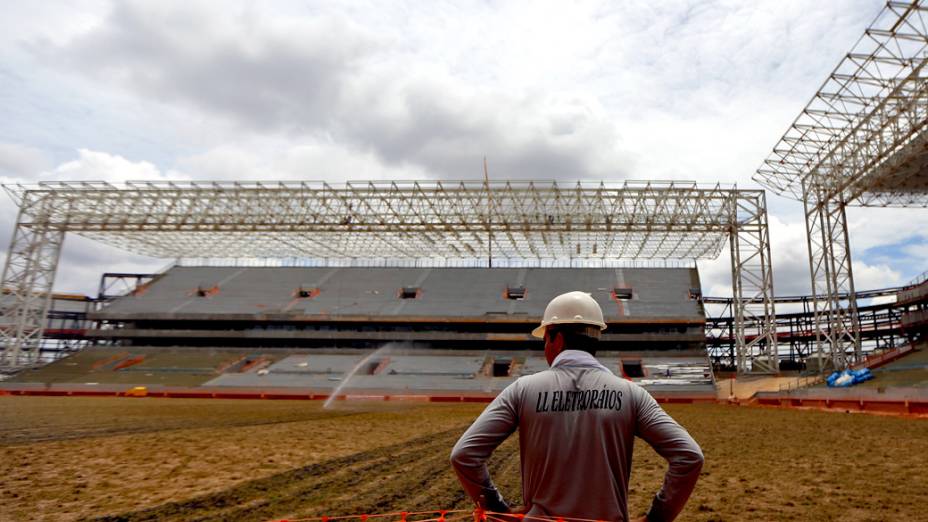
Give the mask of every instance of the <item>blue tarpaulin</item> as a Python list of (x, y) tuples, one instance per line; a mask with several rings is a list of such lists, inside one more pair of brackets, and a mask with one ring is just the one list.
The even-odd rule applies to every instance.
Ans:
[(828, 387), (849, 387), (874, 378), (874, 377), (869, 368), (866, 368), (858, 370), (847, 370), (832, 373), (826, 380)]

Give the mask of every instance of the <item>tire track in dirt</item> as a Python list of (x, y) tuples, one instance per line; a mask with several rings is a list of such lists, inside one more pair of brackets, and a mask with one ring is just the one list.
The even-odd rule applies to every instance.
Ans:
[[(450, 465), (449, 458), (450, 449), (464, 428), (464, 426), (436, 446), (428, 449), (424, 448), (420, 451), (417, 460), (397, 466), (377, 469), (377, 480), (355, 485), (352, 489), (350, 499), (346, 498), (341, 499), (332, 512), (339, 512), (338, 508), (355, 507), (345, 513), (377, 513), (401, 511), (424, 511), (438, 509), (469, 509), (472, 505), (463, 492)], [(514, 446), (508, 444), (496, 453), (488, 465), (492, 472), (502, 464), (508, 462), (515, 455)]]
[[(429, 461), (436, 467), (436, 472), (429, 477), (428, 485), (416, 494), (401, 500), (404, 508), (423, 510), (440, 508), (455, 509), (470, 509), (474, 506), (462, 489), (455, 474), (448, 464), (447, 453)], [(521, 486), (519, 474), (511, 475), (505, 470), (513, 468), (518, 470), (519, 462), (517, 437), (512, 437), (500, 446), (494, 453), (488, 463), (488, 470), (499, 488), (510, 502), (519, 503), (521, 498)]]
[[(166, 504), (149, 509), (98, 518), (101, 522), (126, 521), (182, 520), (186, 521), (209, 520), (246, 521), (327, 514), (373, 513), (403, 509), (431, 509), (453, 507), (447, 504), (437, 505), (430, 502), (441, 500), (453, 500), (455, 506), (463, 502), (463, 493), (453, 494), (459, 489), (448, 461), (451, 447), (467, 426), (463, 425), (443, 432), (315, 464), (243, 483), (223, 491), (183, 501)], [(426, 493), (440, 484), (443, 491), (432, 494)], [(415, 498), (415, 505), (407, 504)]]

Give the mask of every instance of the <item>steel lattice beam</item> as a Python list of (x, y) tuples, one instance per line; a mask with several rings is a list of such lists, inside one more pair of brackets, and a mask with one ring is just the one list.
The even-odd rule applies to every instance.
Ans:
[(920, 0), (911, 2), (889, 2), (849, 53), (845, 56), (787, 131), (754, 176), (755, 180), (779, 194), (805, 201), (807, 188), (814, 185), (821, 201), (838, 200), (847, 205), (878, 206), (928, 206), (928, 71), (925, 67), (928, 54), (928, 8)]
[[(145, 255), (169, 258), (206, 258), (425, 259), (449, 261), (492, 257), (525, 262), (568, 259), (607, 260), (651, 258), (691, 259), (716, 258), (730, 235), (739, 260), (732, 266), (737, 292), (744, 292), (738, 313), (767, 318), (772, 312), (772, 285), (764, 192), (676, 182), (579, 183), (566, 185), (553, 182), (351, 182), (343, 186), (306, 182), (282, 183), (142, 182), (124, 184), (56, 182), (29, 187), (6, 187), (21, 206), (16, 234), (2, 286), (21, 289), (14, 306), (1, 309), (0, 330), (9, 362), (33, 351), (29, 335), (41, 335), (41, 321), (33, 319), (25, 329), (13, 328), (14, 317), (42, 317), (40, 302), (26, 297), (49, 292), (63, 233), (72, 232)], [(753, 340), (745, 344), (743, 330), (738, 334), (747, 372), (756, 357), (769, 355), (770, 340)], [(754, 304), (757, 299), (765, 301), (761, 309)]]
[(719, 186), (703, 188), (690, 183), (644, 183), (573, 185), (522, 183), (480, 183), (391, 183), (351, 183), (337, 188), (324, 183), (201, 183), (179, 184), (133, 183), (118, 187), (105, 184), (50, 184), (16, 190), (15, 197), (22, 201), (51, 197), (54, 211), (44, 219), (51, 225), (153, 257), (195, 257), (438, 258), (451, 259), (489, 256), (491, 240), (493, 257), (515, 259), (716, 258), (724, 243), (732, 192)]
[[(889, 2), (847, 55), (841, 61), (787, 131), (754, 176), (756, 181), (779, 194), (795, 198), (804, 202), (814, 305), (818, 358), (822, 361), (829, 360), (839, 369), (860, 356), (860, 339), (845, 210), (848, 205), (928, 207), (928, 39), (928, 10), (922, 0), (907, 2)], [(839, 296), (848, 293), (847, 307), (842, 307)]]

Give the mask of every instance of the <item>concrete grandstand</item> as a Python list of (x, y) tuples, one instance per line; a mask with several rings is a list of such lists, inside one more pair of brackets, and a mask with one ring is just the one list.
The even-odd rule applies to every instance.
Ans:
[(86, 332), (89, 337), (140, 344), (242, 344), (264, 346), (367, 346), (387, 341), (427, 342), (441, 347), (539, 347), (529, 333), (539, 322), (548, 301), (558, 294), (578, 289), (591, 293), (603, 309), (609, 327), (602, 340), (603, 349), (704, 349), (704, 310), (698, 300), (700, 283), (695, 269), (629, 268), (602, 269), (480, 268), (294, 268), (177, 267), (129, 295), (115, 300), (89, 317), (102, 323), (100, 328)]
[(617, 374), (636, 380), (658, 395), (714, 396), (715, 388), (705, 347), (704, 318), (698, 274), (693, 268), (544, 269), (540, 268), (287, 268), (175, 267), (87, 316), (99, 325), (84, 332), (84, 338), (111, 346), (90, 349), (47, 366), (18, 374), (13, 383), (104, 390), (118, 385), (143, 384), (156, 388), (182, 386), (224, 390), (296, 388), (328, 394), (351, 374), (344, 392), (429, 394), (458, 393), (471, 395), (494, 394), (518, 377), (546, 369), (540, 341), (529, 336), (552, 296), (577, 288), (590, 292), (603, 307), (608, 326), (601, 342), (600, 360)]

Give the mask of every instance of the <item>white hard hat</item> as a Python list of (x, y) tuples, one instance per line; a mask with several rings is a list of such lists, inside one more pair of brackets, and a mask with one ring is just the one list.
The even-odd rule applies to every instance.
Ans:
[(532, 331), (532, 335), (539, 338), (544, 337), (546, 327), (551, 324), (557, 324), (578, 323), (599, 326), (602, 331), (606, 328), (601, 307), (589, 293), (578, 291), (573, 291), (558, 296), (551, 300), (545, 310), (541, 325)]

